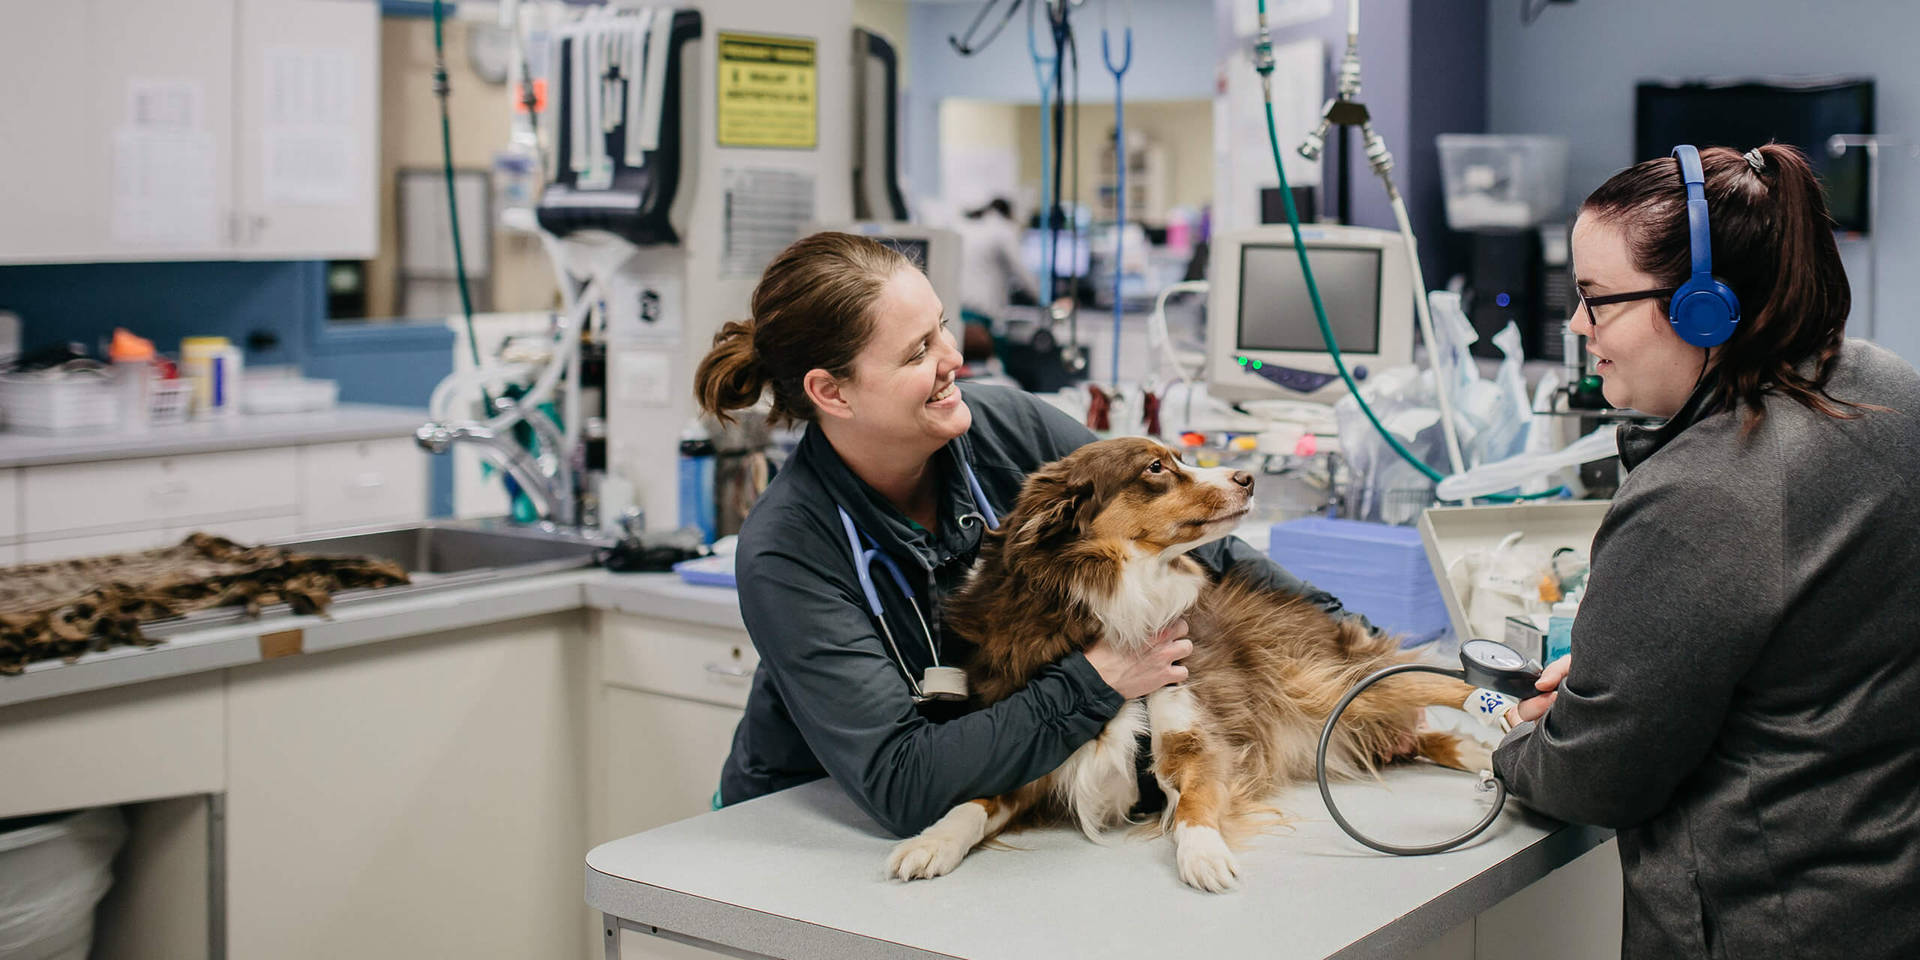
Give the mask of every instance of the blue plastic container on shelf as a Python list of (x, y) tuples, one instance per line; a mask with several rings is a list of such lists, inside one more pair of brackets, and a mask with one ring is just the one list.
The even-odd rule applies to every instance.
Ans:
[(1295, 576), (1337, 597), (1348, 610), (1365, 615), (1373, 624), (1401, 636), (1403, 646), (1411, 647), (1440, 638), (1449, 629), (1449, 616), (1420, 535), (1416, 528), (1314, 516), (1278, 523), (1271, 528), (1268, 556)]

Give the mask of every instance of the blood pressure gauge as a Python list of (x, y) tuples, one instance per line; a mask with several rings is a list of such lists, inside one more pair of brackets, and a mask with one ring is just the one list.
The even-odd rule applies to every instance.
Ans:
[(1503, 643), (1486, 639), (1472, 639), (1462, 645), (1460, 655), (1467, 683), (1520, 699), (1528, 699), (1542, 694), (1535, 685), (1544, 670), (1540, 664)]

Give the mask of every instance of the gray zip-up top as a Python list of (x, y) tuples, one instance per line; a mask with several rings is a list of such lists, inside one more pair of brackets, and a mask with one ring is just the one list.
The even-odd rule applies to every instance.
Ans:
[[(949, 666), (965, 663), (967, 643), (941, 634), (936, 598), (957, 587), (981, 543), (979, 512), (952, 457), (969, 461), (996, 516), (1007, 516), (1028, 473), (1095, 438), (1086, 428), (1022, 391), (962, 384), (973, 427), (941, 452), (944, 490), (936, 531), (921, 531), (849, 470), (817, 427), (808, 429), (794, 455), (754, 506), (740, 534), (736, 566), (742, 614), (761, 661), (721, 779), (722, 802), (732, 804), (830, 774), (862, 809), (895, 835), (915, 834), (964, 800), (1002, 794), (1052, 771), (1110, 720), (1123, 702), (1080, 653), (1042, 671), (1022, 692), (975, 713), (916, 709), (906, 679), (891, 658), (867, 609), (836, 503), (902, 567)], [(1281, 589), (1306, 595), (1331, 612), (1341, 613), (1339, 602), (1292, 577), (1236, 537), (1196, 550), (1194, 556), (1216, 572), (1231, 568)], [(916, 679), (932, 658), (919, 622), (877, 565), (875, 579), (892, 632)]]
[(1739, 411), (1702, 411), (1703, 389), (1662, 429), (1621, 432), (1621, 460), (1631, 471), (1595, 538), (1590, 585), (1572, 629), (1572, 669), (1547, 716), (1517, 728), (1494, 755), (1494, 768), (1523, 802), (1562, 819), (1617, 828), (1625, 883), (1624, 956), (1632, 958), (1920, 958), (1920, 495), (1920, 374), (1892, 353), (1863, 341), (1847, 341), (1827, 389), (1833, 398), (1883, 406), (1851, 420), (1832, 419), (1779, 395), (1768, 397), (1764, 423), (1743, 441)]

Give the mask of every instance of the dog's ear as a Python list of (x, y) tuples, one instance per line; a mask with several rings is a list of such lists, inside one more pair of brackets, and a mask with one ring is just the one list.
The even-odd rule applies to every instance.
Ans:
[(1013, 512), (1004, 525), (1007, 537), (1005, 548), (1010, 556), (1041, 547), (1062, 545), (1080, 532), (1084, 512), (1093, 495), (1093, 483), (1074, 477), (1070, 464), (1058, 461), (1040, 469), (1027, 478)]

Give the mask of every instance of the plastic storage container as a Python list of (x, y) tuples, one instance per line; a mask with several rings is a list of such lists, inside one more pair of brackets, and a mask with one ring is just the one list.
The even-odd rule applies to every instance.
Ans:
[(194, 385), (191, 381), (180, 379), (153, 380), (150, 386), (148, 424), (153, 425), (165, 425), (182, 423), (188, 418), (189, 406)]
[(111, 864), (125, 837), (125, 825), (117, 808), (107, 807), (52, 818), (36, 817), (0, 823), (0, 957), (9, 960), (86, 960), (91, 947), (94, 908), (112, 885)]
[(120, 422), (121, 402), (118, 382), (105, 371), (91, 370), (78, 372), (17, 374), (0, 378), (0, 410), (8, 430), (41, 434), (66, 434), (114, 427)]
[(307, 412), (331, 409), (338, 403), (338, 381), (292, 377), (248, 377), (245, 382), (240, 401), (242, 409), (249, 414), (265, 414)]
[(1457, 230), (1523, 229), (1558, 218), (1564, 209), (1569, 147), (1566, 138), (1542, 135), (1501, 135), (1443, 134), (1436, 136), (1443, 179), (1446, 217), (1450, 227)]
[(1268, 556), (1289, 572), (1338, 598), (1347, 609), (1365, 615), (1373, 624), (1401, 636), (1403, 645), (1410, 647), (1439, 638), (1448, 629), (1449, 615), (1418, 531), (1410, 527), (1322, 517), (1307, 517), (1274, 525), (1271, 529)]
[(180, 376), (194, 383), (190, 413), (196, 417), (226, 416), (238, 413), (242, 368), (241, 352), (225, 337), (186, 337), (181, 342)]

